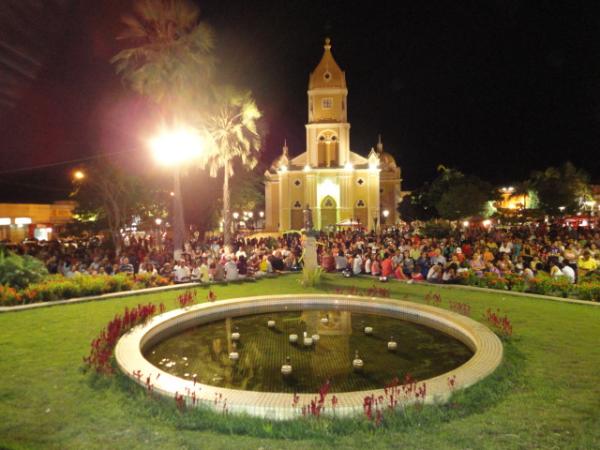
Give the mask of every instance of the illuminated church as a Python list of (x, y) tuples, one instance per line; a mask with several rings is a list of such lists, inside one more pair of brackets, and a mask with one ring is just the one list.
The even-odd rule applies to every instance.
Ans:
[(345, 75), (332, 56), (330, 39), (326, 39), (322, 59), (309, 77), (308, 96), (308, 123), (306, 127), (306, 151), (295, 157), (290, 157), (285, 143), (282, 153), (265, 173), (265, 209), (266, 229), (275, 231), (298, 230), (303, 227), (303, 211), (308, 204), (312, 211), (313, 222), (316, 229), (329, 230), (342, 223), (358, 223), (370, 230), (382, 224), (394, 224), (397, 220), (397, 206), (401, 199), (401, 172), (392, 156), (385, 152), (380, 138), (366, 158), (350, 150), (350, 125), (347, 120), (347, 97), (348, 93)]

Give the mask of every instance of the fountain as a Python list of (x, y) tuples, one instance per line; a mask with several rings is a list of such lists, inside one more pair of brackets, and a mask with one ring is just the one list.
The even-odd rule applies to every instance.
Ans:
[[(170, 311), (154, 318), (121, 337), (115, 349), (115, 357), (120, 370), (141, 385), (151, 373), (156, 392), (171, 398), (178, 392), (191, 404), (190, 391), (195, 390), (196, 403), (213, 407), (215, 394), (227, 396), (229, 410), (274, 419), (287, 419), (302, 413), (290, 404), (290, 395), (298, 393), (302, 405), (310, 402), (325, 380), (331, 380), (331, 392), (339, 399), (336, 416), (362, 415), (362, 391), (384, 396), (383, 388), (391, 379), (410, 372), (417, 381), (427, 383), (426, 402), (443, 402), (452, 394), (447, 379), (456, 376), (462, 388), (473, 384), (493, 372), (502, 360), (502, 345), (499, 339), (482, 324), (450, 311), (394, 299), (364, 298), (346, 295), (318, 295), (313, 293), (245, 298), (195, 305), (189, 308)], [(242, 337), (233, 337), (244, 329), (244, 359), (238, 348)], [(377, 323), (377, 334), (368, 335), (367, 325)], [(275, 322), (282, 333), (271, 332), (269, 321)], [(139, 371), (145, 375), (140, 380), (132, 375)], [(399, 341), (403, 344), (403, 353), (397, 353)], [(387, 341), (372, 336), (390, 336)], [(229, 326), (233, 320), (237, 327)]]

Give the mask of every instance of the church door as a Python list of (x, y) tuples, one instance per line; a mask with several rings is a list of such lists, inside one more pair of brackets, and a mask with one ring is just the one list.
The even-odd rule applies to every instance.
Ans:
[(297, 209), (292, 209), (291, 214), (291, 229), (296, 230), (300, 230), (304, 227), (303, 220), (303, 213), (302, 209), (298, 209), (296, 208)]
[(335, 200), (330, 196), (326, 196), (321, 203), (321, 229), (325, 230), (332, 226), (334, 228), (337, 221), (337, 206)]

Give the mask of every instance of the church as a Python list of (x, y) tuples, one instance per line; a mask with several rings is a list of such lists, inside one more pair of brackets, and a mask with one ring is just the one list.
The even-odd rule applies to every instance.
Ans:
[(344, 224), (358, 224), (369, 230), (396, 223), (398, 219), (397, 206), (401, 199), (401, 172), (394, 159), (389, 153), (384, 152), (381, 137), (366, 157), (351, 151), (350, 136), (350, 124), (347, 119), (348, 95), (345, 72), (340, 69), (332, 54), (330, 40), (326, 38), (322, 59), (309, 77), (308, 92), (308, 122), (306, 126), (306, 151), (294, 157), (289, 156), (288, 144), (284, 144), (282, 153), (265, 173), (265, 229), (273, 231), (300, 230), (303, 226), (303, 211), (308, 205), (312, 211), (314, 229), (331, 231)]

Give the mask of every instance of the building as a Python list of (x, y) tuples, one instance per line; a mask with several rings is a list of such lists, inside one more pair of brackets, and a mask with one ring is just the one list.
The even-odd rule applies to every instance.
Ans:
[(59, 201), (51, 204), (26, 204), (0, 203), (0, 241), (5, 241), (18, 242), (28, 238), (34, 238), (40, 240), (49, 240), (55, 238), (65, 225), (73, 220), (73, 210), (75, 207), (75, 202), (69, 201)]
[(314, 228), (328, 230), (340, 223), (359, 223), (370, 230), (377, 226), (396, 223), (398, 219), (397, 206), (401, 199), (401, 172), (393, 157), (384, 151), (381, 137), (366, 158), (350, 150), (350, 124), (347, 119), (347, 100), (348, 92), (345, 75), (333, 58), (330, 40), (326, 38), (322, 59), (309, 77), (308, 96), (308, 122), (306, 126), (306, 151), (294, 157), (290, 157), (288, 147), (284, 144), (282, 154), (265, 173), (265, 216), (267, 229), (281, 231), (292, 229), (297, 230), (303, 228), (303, 211), (307, 205), (312, 209)]

